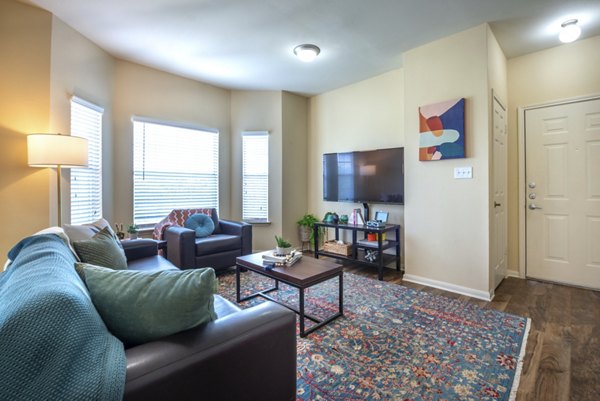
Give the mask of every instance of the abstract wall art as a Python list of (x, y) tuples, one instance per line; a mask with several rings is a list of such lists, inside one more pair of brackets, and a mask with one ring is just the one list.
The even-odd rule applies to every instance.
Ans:
[(423, 161), (465, 158), (465, 98), (460, 98), (425, 106), (419, 107), (419, 132), (419, 160)]

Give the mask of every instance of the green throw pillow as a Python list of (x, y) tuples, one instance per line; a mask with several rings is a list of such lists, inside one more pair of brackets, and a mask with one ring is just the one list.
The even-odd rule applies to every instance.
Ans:
[(217, 280), (213, 268), (160, 271), (156, 272), (125, 270), (113, 270), (84, 263), (76, 263), (76, 268), (88, 288), (92, 301), (108, 328), (115, 336), (128, 345), (137, 345), (158, 339), (196, 326), (200, 324), (216, 319), (213, 296), (217, 289)]
[(120, 247), (117, 241), (109, 230), (105, 227), (96, 234), (90, 239), (74, 241), (73, 246), (77, 254), (82, 262), (88, 263), (120, 270), (127, 269), (127, 260), (123, 248)]

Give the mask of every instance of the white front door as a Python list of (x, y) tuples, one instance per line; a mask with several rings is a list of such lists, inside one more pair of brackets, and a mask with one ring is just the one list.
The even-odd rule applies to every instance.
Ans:
[(494, 96), (493, 101), (493, 162), (493, 206), (492, 204), (493, 222), (491, 243), (492, 265), (492, 269), (494, 288), (496, 288), (506, 276), (507, 264), (507, 218), (506, 211), (507, 195), (506, 191), (507, 171), (507, 153), (506, 149), (507, 133), (506, 111), (503, 105)]
[(529, 277), (593, 288), (600, 289), (600, 99), (589, 100), (525, 110), (525, 143), (526, 160), (525, 164), (526, 190), (526, 273)]

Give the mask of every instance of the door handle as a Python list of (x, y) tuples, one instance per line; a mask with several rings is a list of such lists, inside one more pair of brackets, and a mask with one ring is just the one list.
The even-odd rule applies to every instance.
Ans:
[(494, 202), (494, 207), (500, 207), (501, 205), (501, 203)]
[(535, 205), (535, 204), (532, 203), (528, 205), (528, 207), (530, 210), (541, 209), (543, 208)]

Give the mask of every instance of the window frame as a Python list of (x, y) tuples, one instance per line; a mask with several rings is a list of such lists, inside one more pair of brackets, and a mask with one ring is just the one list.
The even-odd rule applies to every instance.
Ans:
[[(84, 224), (93, 222), (103, 217), (103, 134), (103, 126), (104, 108), (86, 100), (73, 95), (70, 100), (70, 134), (76, 136), (85, 138), (88, 142), (88, 167), (84, 168), (70, 169), (70, 216), (69, 220), (71, 224)], [(83, 112), (88, 114), (79, 117), (86, 119), (94, 119), (98, 129), (90, 134), (90, 130), (97, 127), (86, 126), (84, 130), (79, 131), (74, 125), (75, 111), (73, 106), (86, 108)], [(91, 201), (85, 199), (81, 201), (77, 199), (77, 189), (86, 185), (76, 183), (77, 180), (89, 180), (90, 178), (95, 180), (88, 185), (88, 191), (92, 194)], [(89, 209), (82, 218), (74, 218), (74, 205), (87, 203), (89, 206), (85, 209)], [(86, 122), (78, 121), (75, 125), (82, 124)]]
[[(143, 229), (153, 227), (173, 209), (178, 208), (189, 208), (206, 207), (219, 209), (220, 190), (220, 133), (218, 129), (207, 127), (200, 125), (169, 121), (137, 116), (132, 117), (133, 156), (132, 165), (132, 202), (133, 210), (132, 221)], [(136, 124), (143, 124), (146, 129), (148, 124), (158, 130), (165, 130), (174, 129), (172, 135), (180, 134), (185, 136), (185, 132), (180, 130), (196, 131), (202, 134), (215, 136), (210, 138), (211, 142), (210, 150), (212, 157), (212, 162), (210, 166), (216, 168), (209, 173), (211, 186), (215, 190), (209, 195), (215, 203), (206, 203), (203, 199), (192, 203), (180, 203), (169, 201), (169, 206), (156, 209), (155, 216), (150, 216), (155, 220), (149, 221), (148, 213), (141, 213), (136, 206), (138, 197), (136, 191), (142, 190), (137, 185), (139, 177), (135, 176), (140, 173), (145, 177), (146, 171), (146, 153), (144, 153), (141, 170), (136, 167), (138, 161), (136, 152), (138, 148), (136, 136)], [(171, 175), (184, 174), (189, 175), (191, 179), (198, 179), (199, 172), (191, 172), (175, 171), (171, 168)], [(169, 149), (175, 153), (182, 146), (179, 142)], [(153, 171), (164, 176), (163, 178), (170, 173), (164, 171)], [(161, 136), (162, 134), (155, 132), (142, 135), (156, 135)], [(178, 180), (169, 182), (173, 185), (180, 184)], [(206, 187), (203, 186), (195, 186), (196, 190)], [(155, 196), (161, 196), (159, 191)], [(179, 156), (177, 160), (181, 161)], [(138, 206), (142, 207), (143, 203)]]
[[(270, 224), (270, 212), (269, 201), (270, 203), (269, 189), (270, 171), (269, 162), (270, 132), (266, 130), (260, 131), (244, 131), (241, 133), (242, 139), (242, 189), (242, 221), (254, 224)], [(245, 209), (247, 191), (246, 188), (247, 183), (246, 180), (246, 138), (260, 138), (266, 138), (266, 149), (263, 149), (264, 155), (264, 160), (266, 165), (261, 167), (266, 169), (266, 183), (263, 183), (264, 187), (263, 191), (266, 193), (266, 201), (262, 207), (266, 208), (265, 216), (246, 216), (246, 207)]]

